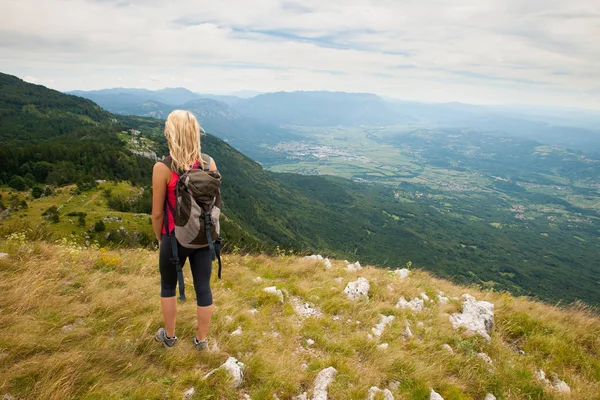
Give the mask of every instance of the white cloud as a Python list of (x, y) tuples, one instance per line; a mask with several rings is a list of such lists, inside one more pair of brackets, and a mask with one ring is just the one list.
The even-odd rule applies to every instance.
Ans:
[(57, 89), (87, 89), (120, 86), (159, 88), (170, 86), (184, 86), (199, 92), (224, 92), (248, 89), (263, 91), (288, 90), (335, 90), (372, 92), (409, 99), (487, 103), (521, 102), (600, 108), (600, 49), (595, 38), (600, 37), (600, 16), (594, 4), (598, 0), (576, 0), (569, 2), (553, 0), (422, 1), (366, 0), (293, 1), (287, 0), (232, 1), (80, 0), (4, 0), (4, 11), (0, 16), (0, 61), (4, 72), (38, 77), (39, 84), (53, 81)]

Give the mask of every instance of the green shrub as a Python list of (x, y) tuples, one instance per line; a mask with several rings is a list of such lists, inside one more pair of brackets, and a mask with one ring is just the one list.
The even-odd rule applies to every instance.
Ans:
[(101, 219), (94, 224), (94, 231), (97, 232), (104, 232), (106, 228), (104, 223)]

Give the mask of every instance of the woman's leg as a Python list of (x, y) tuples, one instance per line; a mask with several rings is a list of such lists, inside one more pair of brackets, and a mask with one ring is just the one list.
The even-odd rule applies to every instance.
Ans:
[(167, 337), (175, 337), (176, 313), (176, 305), (177, 307), (176, 297), (177, 275), (176, 268), (171, 261), (171, 257), (172, 251), (170, 239), (167, 235), (163, 235), (160, 246), (159, 255), (159, 266), (161, 278), (161, 306)]
[(213, 303), (212, 292), (210, 286), (210, 280), (212, 269), (212, 262), (209, 247), (197, 250), (189, 256), (190, 265), (192, 272), (197, 301), (197, 333), (196, 340), (201, 341), (206, 339), (213, 309)]
[(207, 337), (208, 330), (210, 323), (211, 318), (212, 314), (213, 306), (212, 304), (209, 306), (202, 307), (197, 305), (197, 319), (198, 323), (196, 339), (199, 341), (204, 341)]
[(176, 313), (176, 296), (166, 298), (161, 296), (161, 305), (164, 322), (166, 333), (169, 338), (175, 337)]

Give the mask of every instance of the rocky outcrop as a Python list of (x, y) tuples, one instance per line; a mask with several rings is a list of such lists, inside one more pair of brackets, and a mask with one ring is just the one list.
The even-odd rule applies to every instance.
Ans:
[(279, 297), (279, 300), (283, 303), (284, 301), (283, 292), (275, 287), (276, 286), (271, 286), (273, 287), (268, 287), (263, 289), (264, 292), (268, 293), (273, 294)]
[(361, 277), (357, 280), (349, 283), (343, 291), (350, 300), (357, 300), (362, 297), (367, 297), (370, 289), (370, 285), (367, 279)]
[(291, 303), (297, 315), (298, 315), (302, 318), (307, 318), (312, 316), (317, 317), (322, 316), (322, 312), (317, 308), (307, 302), (301, 301), (303, 300), (299, 298), (295, 297), (291, 299)]
[(489, 342), (491, 339), (490, 334), (492, 331), (494, 324), (494, 305), (485, 301), (477, 301), (474, 297), (467, 294), (463, 294), (462, 313), (455, 313), (449, 317), (453, 327), (456, 329), (462, 327), (466, 328), (467, 332), (471, 334), (478, 334), (485, 338)]
[(360, 261), (357, 261), (353, 264), (347, 264), (346, 269), (346, 271), (351, 272), (358, 271), (362, 269), (362, 267), (359, 262)]
[(436, 392), (432, 389), (430, 395), (430, 400), (444, 400), (442, 396), (438, 393)]
[(245, 364), (244, 364), (233, 357), (229, 357), (225, 363), (218, 368), (213, 370), (206, 375), (205, 375), (204, 379), (208, 378), (219, 370), (225, 370), (232, 380), (232, 384), (235, 388), (239, 388), (242, 384), (243, 380), (243, 369), (245, 368)]
[(337, 373), (337, 369), (330, 367), (319, 372), (315, 380), (312, 400), (328, 400), (328, 394), (327, 389)]
[(449, 298), (445, 296), (445, 294), (444, 293), (440, 291), (437, 295), (438, 301), (441, 304), (445, 304), (449, 303)]
[(372, 328), (372, 331), (375, 336), (380, 337), (382, 336), (383, 332), (387, 326), (392, 324), (392, 323), (395, 318), (395, 316), (390, 316), (380, 315), (380, 321), (376, 326)]
[(242, 335), (242, 328), (241, 326), (237, 326), (239, 327), (234, 331), (231, 334), (231, 336), (238, 336)]
[(194, 387), (189, 388), (184, 394), (182, 399), (185, 400), (191, 400), (196, 392)]
[(445, 350), (449, 353), (452, 354), (454, 354), (454, 352), (452, 348), (449, 344), (444, 344), (443, 343), (442, 348)]
[(478, 353), (476, 356), (488, 364), (492, 365), (493, 363), (492, 359), (486, 354), (484, 353)]
[(383, 395), (384, 400), (394, 400), (394, 399), (393, 395), (389, 389), (386, 389), (382, 390), (377, 387), (371, 387), (368, 394), (368, 400), (374, 400), (375, 398), (378, 393), (382, 393)]
[(402, 335), (405, 340), (411, 339), (413, 336), (413, 334), (409, 326), (407, 325)]
[(408, 277), (410, 274), (410, 270), (405, 268), (401, 269), (398, 269), (394, 270), (394, 274), (396, 274), (400, 279), (404, 279)]
[(424, 308), (424, 303), (423, 299), (419, 298), (415, 298), (409, 302), (403, 297), (401, 297), (397, 303), (395, 307), (403, 309), (407, 308), (415, 312), (421, 312)]
[(571, 390), (567, 383), (555, 376), (552, 382), (548, 379), (547, 379), (544, 370), (539, 370), (536, 374), (536, 378), (541, 381), (547, 385), (552, 389), (560, 393), (564, 393), (566, 394), (571, 392)]

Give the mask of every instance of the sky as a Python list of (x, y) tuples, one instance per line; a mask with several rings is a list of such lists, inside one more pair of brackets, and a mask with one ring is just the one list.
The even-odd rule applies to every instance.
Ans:
[(185, 87), (195, 92), (222, 94), (245, 90), (262, 92), (308, 90), (367, 92), (401, 99), (437, 102), (456, 101), (477, 104), (529, 104), (600, 109), (600, 0), (343, 0), (209, 0), (0, 0), (0, 71), (62, 91), (125, 87), (156, 89), (168, 87)]

